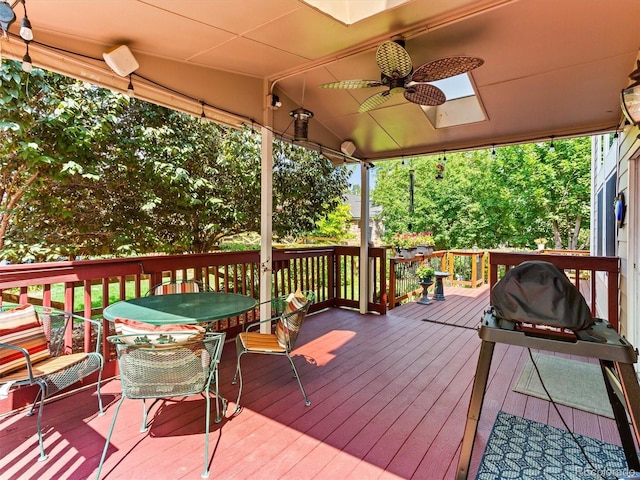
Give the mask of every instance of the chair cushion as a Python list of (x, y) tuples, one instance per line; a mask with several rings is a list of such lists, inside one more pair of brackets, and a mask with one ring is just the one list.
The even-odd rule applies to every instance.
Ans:
[(308, 301), (307, 297), (298, 289), (295, 293), (291, 293), (287, 299), (287, 303), (284, 309), (283, 315), (276, 324), (275, 333), (278, 342), (283, 349), (288, 347), (287, 339), (297, 334), (301, 324), (301, 322), (306, 312), (302, 311), (294, 316), (290, 316), (291, 313), (304, 307)]
[(161, 284), (155, 287), (153, 294), (156, 295), (161, 295), (183, 293), (200, 293), (200, 287), (198, 283), (191, 281), (186, 282), (176, 282)]
[(249, 351), (254, 351), (272, 353), (285, 353), (287, 348), (281, 346), (275, 335), (271, 334), (265, 334), (254, 332), (243, 332), (238, 335), (245, 349)]
[[(34, 378), (49, 376), (55, 373), (70, 369), (73, 366), (86, 361), (88, 357), (98, 355), (95, 353), (74, 353), (55, 357), (51, 357), (44, 360), (33, 366), (32, 372)], [(11, 382), (27, 381), (29, 377), (27, 369), (24, 368), (18, 371), (13, 371), (6, 376), (2, 377), (2, 381)], [(78, 380), (83, 377), (78, 375)]]
[[(171, 324), (173, 325), (154, 325), (130, 319), (122, 318), (114, 318), (114, 324), (116, 333), (120, 335), (131, 335), (131, 337), (121, 339), (125, 343), (129, 343), (170, 344), (183, 342), (195, 339), (203, 336), (205, 332), (205, 328), (201, 326), (197, 325)], [(167, 336), (166, 332), (173, 332)], [(139, 335), (138, 337), (134, 337), (133, 335)]]
[[(41, 322), (32, 304), (26, 304), (0, 313), (0, 342), (27, 349), (32, 364), (50, 357), (51, 355), (48, 342)], [(0, 352), (0, 377), (6, 374), (26, 367), (27, 363), (23, 354), (17, 350), (2, 348)]]

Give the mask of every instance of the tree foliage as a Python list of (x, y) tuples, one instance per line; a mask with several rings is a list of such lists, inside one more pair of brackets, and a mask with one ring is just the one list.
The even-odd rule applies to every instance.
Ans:
[[(260, 231), (260, 136), (250, 130), (234, 130), (119, 94), (34, 68), (31, 78), (22, 73), (18, 64), (5, 61), (2, 66), (3, 114), (2, 215), (1, 220), (6, 229), (0, 240), (7, 240), (2, 257), (18, 260), (30, 257), (40, 260), (49, 258), (160, 252), (206, 252), (215, 248), (221, 239), (235, 234)], [(283, 207), (273, 216), (274, 234), (293, 235), (313, 230), (316, 223), (339, 205), (348, 185), (345, 168), (335, 168), (322, 155), (281, 142), (274, 142), (274, 203)], [(22, 93), (26, 84), (29, 94)]]
[[(475, 244), (487, 248), (509, 245), (517, 247), (532, 247), (536, 237), (553, 238), (555, 248), (585, 248), (588, 231), (590, 208), (590, 141), (588, 138), (555, 141), (555, 152), (546, 144), (531, 144), (498, 148), (495, 156), (485, 150), (452, 154), (427, 157), (411, 160), (410, 164), (397, 162), (379, 163), (376, 185), (372, 192), (372, 200), (383, 207), (383, 214), (387, 235), (405, 231), (432, 231), (438, 248), (469, 248)], [(414, 214), (409, 213), (409, 181), (410, 169), (414, 171)], [(436, 179), (439, 165), (444, 167), (442, 179)]]

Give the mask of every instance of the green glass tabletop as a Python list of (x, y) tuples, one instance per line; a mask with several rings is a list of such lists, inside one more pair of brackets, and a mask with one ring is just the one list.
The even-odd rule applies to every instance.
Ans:
[(251, 310), (257, 303), (255, 299), (244, 295), (220, 292), (205, 292), (201, 293), (194, 293), (172, 294), (143, 297), (118, 302), (104, 308), (103, 315), (105, 319), (112, 321), (116, 318), (126, 318), (156, 325), (173, 324), (193, 324), (218, 320), (235, 316)]

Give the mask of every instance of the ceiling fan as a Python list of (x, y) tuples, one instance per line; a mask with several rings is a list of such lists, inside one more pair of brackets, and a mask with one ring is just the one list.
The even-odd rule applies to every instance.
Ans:
[(480, 66), (484, 63), (483, 59), (466, 56), (453, 56), (443, 58), (426, 63), (414, 70), (410, 56), (404, 47), (404, 39), (383, 42), (378, 48), (376, 54), (376, 62), (381, 72), (381, 80), (347, 80), (319, 85), (321, 88), (344, 89), (353, 89), (379, 87), (388, 87), (385, 91), (379, 92), (367, 98), (359, 107), (359, 112), (365, 112), (380, 106), (395, 94), (403, 93), (406, 100), (420, 105), (435, 106), (445, 103), (446, 99), (444, 92), (437, 87), (429, 83), (468, 72)]

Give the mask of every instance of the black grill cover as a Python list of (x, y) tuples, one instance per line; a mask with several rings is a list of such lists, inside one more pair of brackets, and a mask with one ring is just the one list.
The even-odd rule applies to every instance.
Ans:
[(541, 261), (527, 261), (509, 270), (505, 275), (493, 288), (490, 294), (490, 298), (496, 317), (514, 322), (522, 322), (548, 326), (566, 328), (576, 331), (584, 329), (593, 322), (590, 310), (583, 296), (562, 271), (549, 262)]

